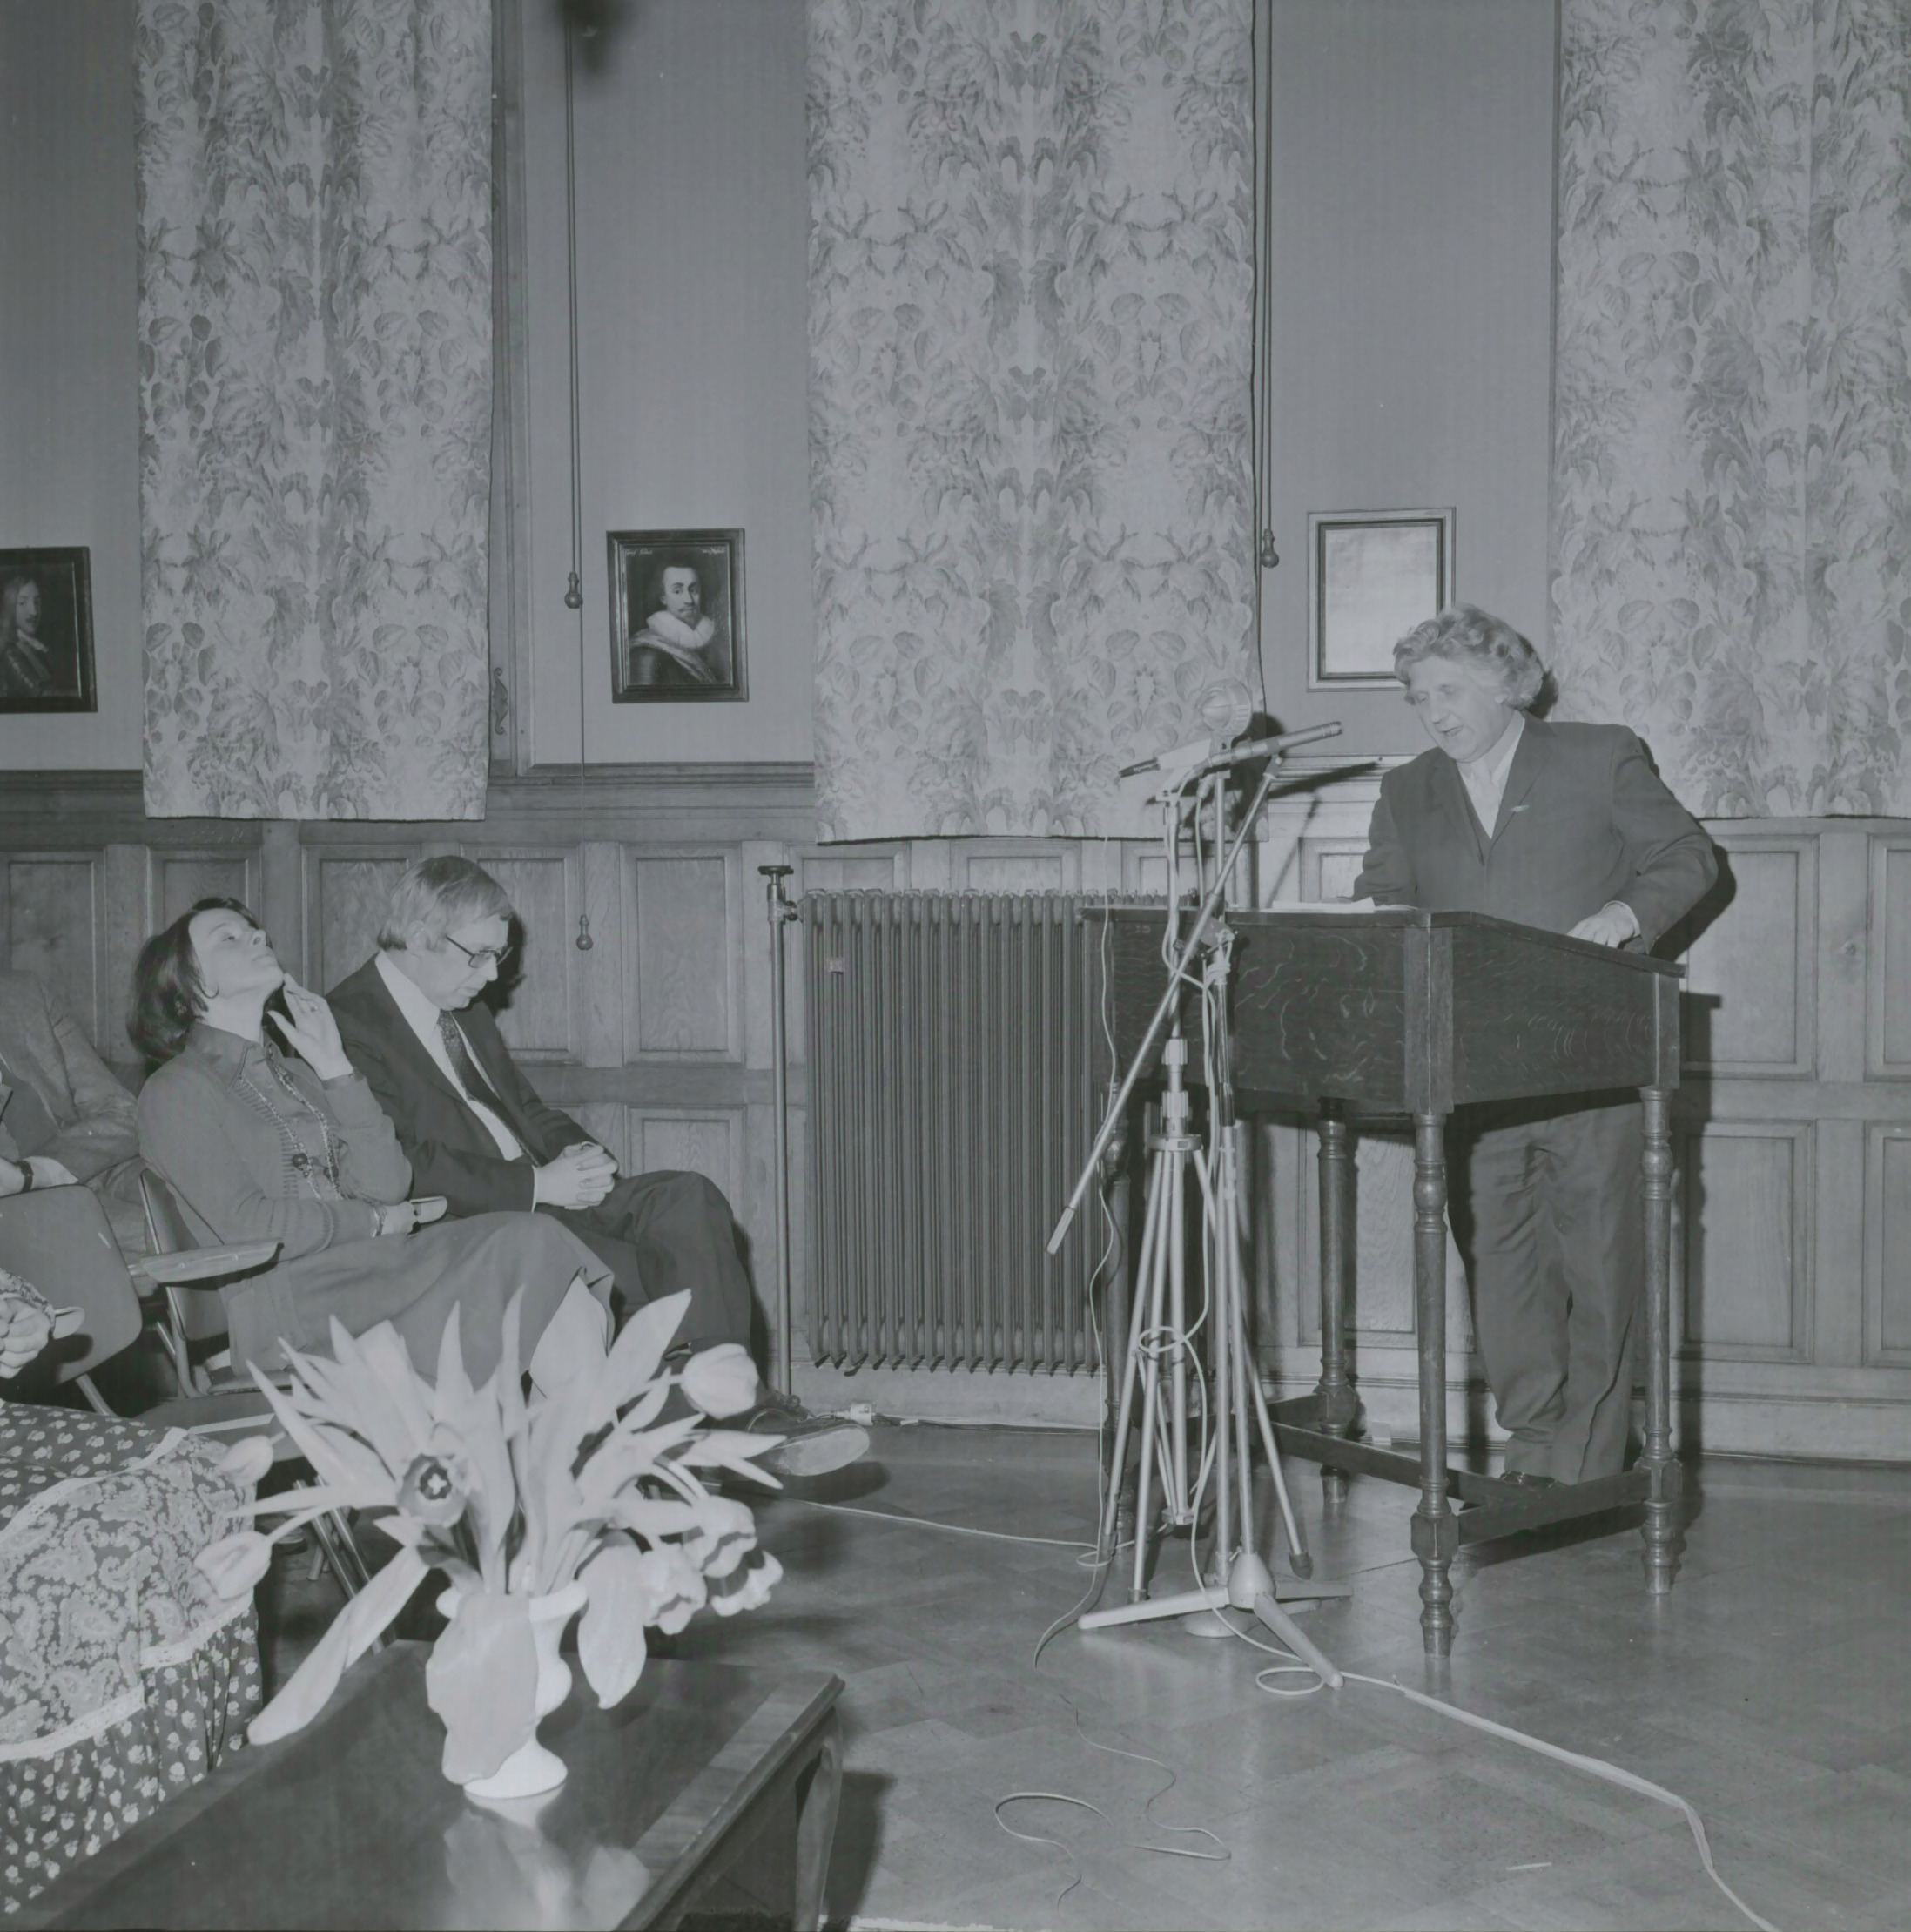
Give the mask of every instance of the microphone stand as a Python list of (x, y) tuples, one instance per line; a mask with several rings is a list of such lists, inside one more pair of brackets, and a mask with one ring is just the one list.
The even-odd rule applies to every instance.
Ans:
[(1170, 965), (1168, 984), (1116, 1094), (1111, 1101), (1084, 1166), (1046, 1246), (1051, 1258), (1060, 1251), (1108, 1147), (1115, 1134), (1140, 1077), (1150, 1061), (1165, 1026), (1180, 1002), (1188, 966), (1203, 940), (1224, 897), (1228, 878), (1275, 784), (1282, 757), (1275, 751), (1255, 793), (1253, 799), (1201, 904), (1193, 927)]
[[(1127, 1446), (1140, 1403), (1140, 1462), (1135, 1515), (1135, 1558), (1127, 1606), (1082, 1615), (1081, 1629), (1183, 1614), (1196, 1634), (1224, 1634), (1215, 1611), (1250, 1610), (1302, 1656), (1318, 1656), (1280, 1606), (1280, 1599), (1349, 1596), (1347, 1585), (1276, 1580), (1256, 1550), (1249, 1469), (1256, 1437), (1270, 1471), (1295, 1578), (1310, 1578), (1313, 1566), (1288, 1493), (1264, 1396), (1248, 1346), (1240, 1164), (1235, 1125), (1227, 989), (1235, 935), (1216, 920), (1240, 855), (1275, 784), (1282, 747), (1276, 745), (1232, 841), (1224, 844), (1226, 766), (1243, 761), (1241, 751), (1219, 756), (1179, 779), (1164, 798), (1171, 838), (1179, 838), (1181, 796), (1192, 783), (1212, 780), (1219, 861), (1189, 932), (1170, 957), (1168, 984), (1107, 1111), (1083, 1172), (1048, 1245), (1057, 1252), (1166, 1026), (1175, 1022), (1163, 1054), (1167, 1076), (1159, 1133), (1151, 1138), (1149, 1181), (1110, 1474), (1096, 1552), (1100, 1565), (1113, 1563)], [(1211, 1472), (1217, 1513), (1215, 1575), (1193, 1590), (1148, 1601), (1147, 1564), (1157, 1484), (1167, 1525), (1198, 1532), (1199, 1504)], [(1206, 953), (1200, 979), (1209, 993), (1208, 1037), (1214, 1068), (1207, 1155), (1191, 1130), (1183, 1070), (1188, 1056), (1178, 1012), (1197, 952)], [(1189, 1168), (1201, 1183), (1212, 1378), (1204, 1376), (1189, 1344), (1185, 1274), (1185, 1191)], [(1208, 1452), (1191, 1471), (1188, 1455), (1189, 1395), (1198, 1392)]]

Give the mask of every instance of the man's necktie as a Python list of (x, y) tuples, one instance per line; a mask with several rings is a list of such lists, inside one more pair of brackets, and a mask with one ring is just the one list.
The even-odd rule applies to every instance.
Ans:
[(508, 1127), (512, 1127), (512, 1117), (476, 1064), (454, 1015), (449, 1011), (441, 1011), (439, 1017), (440, 1032), (449, 1059), (468, 1097), (492, 1112)]

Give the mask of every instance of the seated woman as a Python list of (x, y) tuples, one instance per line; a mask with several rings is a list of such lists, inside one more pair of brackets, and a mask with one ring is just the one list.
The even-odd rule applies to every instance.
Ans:
[[(0, 1912), (10, 1914), (77, 1861), (110, 1843), (159, 1803), (201, 1779), (239, 1739), (260, 1705), (261, 1687), (251, 1592), (224, 1599), (194, 1558), (234, 1528), (229, 1512), (251, 1500), (253, 1474), (220, 1443), (71, 1410), (0, 1400)], [(0, 1378), (10, 1383), (44, 1347), (52, 1330), (47, 1301), (18, 1278), (0, 1271)], [(16, 1165), (0, 1160), (0, 1193), (18, 1175)]]
[[(144, 1156), (170, 1181), (201, 1237), (222, 1244), (278, 1240), (281, 1256), (273, 1268), (222, 1288), (235, 1365), (279, 1366), (281, 1344), (326, 1353), (333, 1316), (353, 1335), (390, 1320), (421, 1366), (434, 1364), (444, 1324), (456, 1305), (468, 1368), (474, 1379), (487, 1377), (501, 1358), (502, 1316), (513, 1294), (523, 1289), (521, 1347), (534, 1379), (547, 1388), (564, 1379), (582, 1331), (601, 1344), (613, 1280), (602, 1262), (560, 1222), (528, 1213), (487, 1214), (413, 1232), (443, 1205), (406, 1200), (411, 1170), (388, 1121), (345, 1054), (328, 1005), (287, 977), (249, 910), (235, 900), (204, 899), (144, 946), (136, 966), (130, 1035), (158, 1065), (142, 1089), (137, 1111)], [(267, 1017), (298, 1059), (287, 1058), (266, 1032)], [(282, 992), (284, 1013), (266, 1005)]]

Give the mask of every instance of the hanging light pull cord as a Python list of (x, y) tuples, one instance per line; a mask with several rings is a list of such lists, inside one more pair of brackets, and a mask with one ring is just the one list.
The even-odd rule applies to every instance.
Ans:
[[(579, 768), (578, 798), (581, 833), (586, 801), (586, 734), (585, 646), (582, 578), (582, 540), (575, 118), (574, 103), (574, 27), (568, 12), (563, 29), (569, 347), (571, 562), (564, 599), (565, 606), (577, 615)], [(580, 910), (575, 946), (581, 953), (593, 950), (588, 911)]]

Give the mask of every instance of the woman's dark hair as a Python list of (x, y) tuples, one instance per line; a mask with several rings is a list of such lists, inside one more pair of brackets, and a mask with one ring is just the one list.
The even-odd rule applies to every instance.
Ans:
[(189, 932), (193, 917), (209, 909), (237, 912), (256, 928), (258, 922), (247, 905), (230, 897), (212, 896), (201, 899), (167, 927), (145, 942), (136, 962), (127, 1030), (132, 1043), (151, 1060), (160, 1063), (177, 1055), (194, 1022), (205, 1011), (205, 993)]

